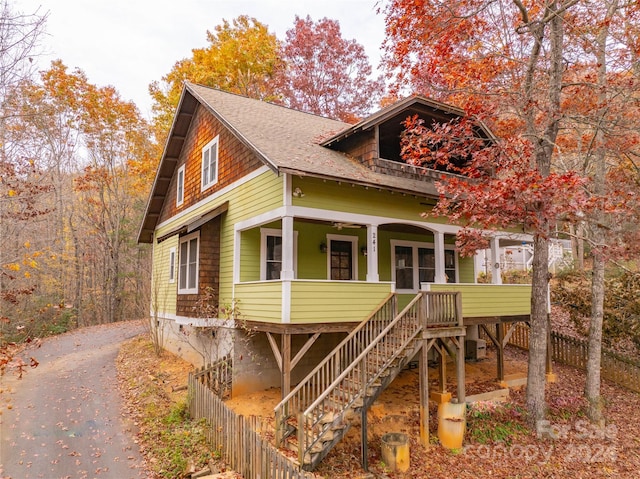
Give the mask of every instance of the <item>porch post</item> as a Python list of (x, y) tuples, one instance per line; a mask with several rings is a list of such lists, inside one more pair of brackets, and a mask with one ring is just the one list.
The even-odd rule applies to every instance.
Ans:
[(491, 264), (492, 280), (492, 284), (502, 284), (501, 272), (500, 265), (500, 261), (499, 238), (494, 236), (490, 241), (491, 255)]
[(378, 229), (377, 225), (367, 225), (367, 269), (366, 282), (379, 282), (378, 263)]
[(437, 283), (443, 284), (447, 282), (445, 272), (445, 258), (444, 237), (444, 233), (440, 232), (434, 232), (435, 261), (435, 278), (434, 282)]
[(282, 216), (282, 261), (281, 280), (290, 280), (294, 279), (294, 260), (293, 256), (294, 252), (294, 241), (293, 220), (293, 216)]

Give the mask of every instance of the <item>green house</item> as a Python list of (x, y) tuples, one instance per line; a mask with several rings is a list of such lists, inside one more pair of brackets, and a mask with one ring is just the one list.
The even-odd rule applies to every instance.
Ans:
[[(208, 363), (230, 353), (234, 359), (233, 393), (279, 385), (284, 396), (324, 359), (352, 330), (393, 299), (395, 315), (423, 291), (459, 293), (463, 320), (455, 327), (526, 320), (530, 312), (530, 286), (524, 285), (477, 284), (478, 268), (473, 258), (458, 255), (454, 238), (459, 228), (444, 219), (425, 216), (437, 201), (436, 183), (445, 173), (407, 164), (399, 157), (402, 121), (413, 114), (428, 122), (444, 122), (465, 114), (462, 110), (415, 95), (387, 107), (353, 125), (186, 82), (154, 182), (139, 235), (139, 242), (153, 244), (153, 268), (151, 312), (153, 326), (161, 329), (165, 346), (198, 363)], [(495, 248), (523, 240), (507, 232), (492, 243)], [(495, 278), (500, 278), (498, 263), (491, 266)]]

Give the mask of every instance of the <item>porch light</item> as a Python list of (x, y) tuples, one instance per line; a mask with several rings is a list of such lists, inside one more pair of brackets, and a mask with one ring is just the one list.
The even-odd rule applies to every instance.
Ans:
[(367, 256), (367, 246), (362, 246), (360, 249), (360, 251), (363, 256)]
[(327, 251), (327, 246), (325, 242), (321, 242), (319, 246), (320, 252), (322, 253), (326, 253)]

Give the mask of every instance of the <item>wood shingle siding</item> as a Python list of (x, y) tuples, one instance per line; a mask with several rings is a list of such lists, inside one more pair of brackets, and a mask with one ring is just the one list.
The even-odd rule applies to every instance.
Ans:
[[(180, 207), (176, 207), (176, 175), (172, 178), (160, 217), (159, 222), (161, 223), (202, 200), (208, 196), (217, 192), (233, 183), (262, 166), (262, 162), (209, 112), (204, 107), (198, 107), (194, 116), (190, 130), (185, 139), (184, 147), (178, 161), (176, 169), (186, 164), (185, 175), (184, 203)], [(219, 136), (218, 167), (218, 182), (203, 192), (201, 188), (201, 182), (202, 148), (217, 136)]]
[(176, 307), (178, 316), (193, 317), (201, 317), (205, 316), (206, 307), (198, 302), (207, 288), (209, 287), (212, 295), (210, 303), (210, 307), (216, 305), (218, 301), (219, 285), (220, 253), (220, 237), (221, 217), (219, 216), (206, 223), (200, 228), (199, 265), (199, 294), (179, 294), (177, 297), (177, 305)]

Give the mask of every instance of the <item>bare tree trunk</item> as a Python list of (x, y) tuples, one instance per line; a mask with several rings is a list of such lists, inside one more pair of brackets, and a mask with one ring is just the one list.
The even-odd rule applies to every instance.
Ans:
[[(603, 251), (606, 240), (603, 227), (606, 220), (603, 211), (597, 211), (594, 218), (595, 222), (592, 229), (593, 244), (592, 253), (593, 262), (591, 312), (589, 335), (589, 345), (585, 391), (588, 407), (587, 415), (592, 422), (599, 423), (603, 420), (603, 407), (600, 393), (601, 377), (600, 373), (604, 298), (605, 262)], [(598, 105), (600, 105), (599, 118), (603, 120), (607, 112), (607, 54), (606, 50), (609, 33), (609, 25), (611, 18), (618, 9), (618, 0), (612, 0), (608, 5), (606, 17), (603, 21), (596, 38), (596, 54), (598, 67), (597, 82)], [(597, 197), (602, 197), (605, 193), (606, 167), (606, 148), (603, 128), (598, 128), (595, 135), (595, 160), (593, 178), (593, 194)]]
[(571, 241), (573, 260), (573, 266), (575, 270), (580, 271), (584, 271), (584, 239), (583, 241), (584, 229), (582, 223), (578, 223), (577, 226), (570, 224), (569, 229), (571, 237)]
[[(538, 222), (538, 230), (534, 237), (534, 248), (531, 309), (531, 332), (529, 348), (528, 377), (526, 400), (530, 424), (534, 426), (546, 416), (545, 381), (548, 327), (548, 292), (549, 270), (548, 262), (549, 254), (549, 236), (551, 229), (549, 222), (541, 211)], [(548, 25), (549, 33), (550, 53), (548, 89), (548, 120), (542, 134), (536, 134), (535, 114), (527, 107), (527, 127), (535, 142), (535, 168), (542, 177), (546, 177), (550, 174), (552, 158), (559, 129), (560, 119), (560, 99), (562, 85), (563, 61), (563, 37), (564, 31), (563, 12), (557, 2), (549, 2), (545, 15), (551, 18)], [(546, 25), (531, 25), (535, 41), (525, 86), (525, 99), (532, 99), (532, 90), (534, 82), (534, 74), (542, 45)]]
[[(602, 419), (603, 409), (603, 402), (600, 394), (601, 376), (600, 370), (601, 366), (602, 333), (603, 317), (604, 293), (605, 261), (601, 253), (595, 252), (593, 256), (592, 288), (591, 289), (592, 299), (591, 316), (590, 320), (588, 353), (585, 389), (585, 394), (588, 404), (587, 414), (590, 420), (595, 423), (600, 423)], [(594, 233), (594, 240), (599, 236), (601, 240), (603, 236), (601, 228), (597, 227)]]
[(539, 234), (534, 237), (534, 250), (532, 280), (531, 316), (530, 321), (531, 329), (529, 341), (529, 353), (527, 387), (527, 406), (530, 416), (530, 423), (535, 425), (546, 416), (545, 386), (546, 380), (546, 364), (548, 329), (547, 315), (548, 311), (547, 300), (548, 278), (548, 257), (549, 239)]

